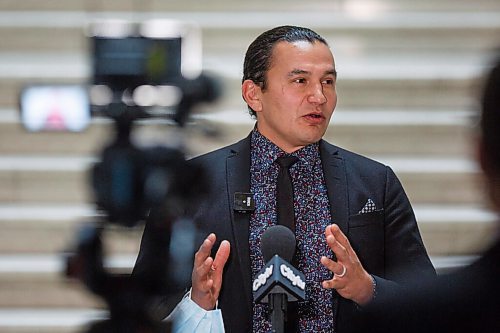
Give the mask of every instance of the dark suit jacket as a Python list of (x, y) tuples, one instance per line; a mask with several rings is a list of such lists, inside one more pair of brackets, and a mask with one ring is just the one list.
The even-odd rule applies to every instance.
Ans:
[[(325, 141), (320, 141), (320, 151), (331, 210), (332, 222), (338, 224), (342, 231), (346, 234), (364, 267), (376, 280), (378, 294), (389, 292), (405, 281), (408, 272), (418, 270), (419, 274), (426, 276), (434, 276), (435, 272), (423, 245), (410, 203), (399, 181), (391, 169), (379, 163), (330, 144)], [(250, 214), (238, 212), (233, 209), (235, 192), (250, 192), (250, 135), (239, 142), (193, 159), (193, 163), (200, 163), (208, 170), (210, 195), (201, 205), (195, 214), (195, 220), (201, 229), (207, 233), (215, 232), (218, 242), (225, 239), (231, 242), (231, 254), (225, 268), (219, 303), (227, 332), (252, 332), (252, 297), (251, 286), (252, 278), (249, 249), (249, 224)], [(336, 317), (337, 332), (342, 333), (360, 311), (353, 302), (342, 298), (334, 292), (339, 299), (334, 310)], [(375, 203), (377, 210), (367, 214), (358, 214), (369, 198)], [(147, 251), (142, 243), (138, 264)]]

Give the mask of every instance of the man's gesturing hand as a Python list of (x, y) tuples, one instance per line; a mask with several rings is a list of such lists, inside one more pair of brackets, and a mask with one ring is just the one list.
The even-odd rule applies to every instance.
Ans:
[(210, 255), (213, 246), (216, 240), (216, 236), (212, 232), (204, 241), (195, 255), (194, 264), (192, 275), (192, 284), (191, 299), (201, 307), (206, 310), (214, 310), (221, 288), (223, 269), (230, 253), (230, 243), (226, 240), (222, 241), (214, 259)]
[(330, 270), (334, 274), (332, 279), (323, 281), (322, 286), (329, 289), (334, 288), (343, 297), (352, 300), (360, 305), (365, 305), (373, 298), (373, 283), (372, 278), (363, 267), (347, 238), (342, 232), (337, 225), (331, 225), (326, 227), (325, 234), (327, 243), (332, 251), (334, 252), (337, 258), (337, 262), (325, 257), (321, 257), (321, 263)]

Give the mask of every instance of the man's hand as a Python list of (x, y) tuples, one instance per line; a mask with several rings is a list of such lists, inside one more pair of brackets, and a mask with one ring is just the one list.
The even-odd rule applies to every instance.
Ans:
[(206, 310), (214, 310), (221, 288), (223, 269), (230, 253), (230, 243), (226, 240), (222, 241), (214, 259), (210, 255), (213, 246), (216, 240), (216, 236), (212, 232), (204, 241), (195, 255), (194, 264), (192, 275), (192, 284), (191, 299), (201, 307)]
[(321, 263), (335, 274), (332, 279), (323, 281), (322, 286), (328, 289), (334, 288), (343, 297), (352, 300), (360, 305), (366, 305), (373, 297), (373, 282), (371, 277), (362, 266), (355, 252), (351, 246), (348, 239), (342, 232), (337, 225), (326, 226), (325, 234), (327, 242), (330, 248), (335, 254), (337, 258), (337, 262), (325, 257), (321, 257)]

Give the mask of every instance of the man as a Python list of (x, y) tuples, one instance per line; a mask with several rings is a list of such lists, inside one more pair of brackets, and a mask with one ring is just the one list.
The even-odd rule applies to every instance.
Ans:
[[(260, 248), (260, 237), (268, 227), (277, 223), (276, 181), (279, 170), (277, 158), (284, 156), (295, 156), (297, 161), (289, 167), (293, 185), (295, 232), (297, 241), (296, 266), (306, 276), (306, 300), (288, 310), (287, 332), (344, 332), (354, 317), (374, 298), (389, 292), (405, 281), (407, 271), (417, 271), (424, 276), (434, 276), (435, 272), (423, 245), (412, 209), (401, 185), (391, 169), (379, 163), (332, 145), (322, 140), (337, 102), (336, 82), (337, 76), (333, 55), (325, 39), (309, 29), (291, 26), (282, 26), (263, 32), (249, 47), (245, 56), (242, 86), (242, 95), (257, 123), (250, 135), (239, 142), (196, 158), (192, 162), (202, 164), (210, 176), (210, 194), (195, 213), (195, 222), (209, 234), (195, 255), (190, 299), (208, 313), (217, 306), (222, 313), (225, 329), (229, 332), (269, 332), (268, 306), (253, 303), (251, 282), (264, 263)], [(256, 209), (250, 213), (239, 210), (233, 203), (236, 192), (252, 193)], [(148, 254), (147, 245), (143, 240), (137, 266)]]
[[(497, 238), (487, 251), (476, 262), (456, 272), (440, 276), (436, 280), (428, 281), (417, 278), (412, 288), (403, 293), (398, 293), (386, 299), (380, 299), (365, 309), (366, 317), (352, 330), (358, 332), (455, 332), (500, 332), (500, 286), (498, 282), (500, 274), (500, 238), (497, 232)], [(486, 81), (482, 102), (482, 113), (478, 146), (478, 160), (483, 170), (490, 199), (496, 212), (500, 212), (500, 58)], [(496, 226), (500, 228), (500, 219)]]

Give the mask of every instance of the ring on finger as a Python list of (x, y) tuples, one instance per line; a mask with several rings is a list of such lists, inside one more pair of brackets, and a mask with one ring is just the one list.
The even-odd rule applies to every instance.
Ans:
[(343, 269), (341, 273), (339, 274), (337, 274), (335, 273), (336, 276), (340, 278), (344, 277), (347, 271), (346, 267), (343, 265), (342, 264)]

